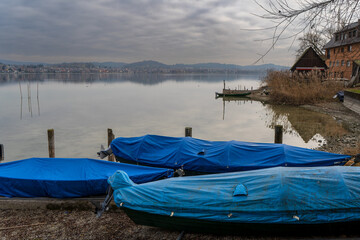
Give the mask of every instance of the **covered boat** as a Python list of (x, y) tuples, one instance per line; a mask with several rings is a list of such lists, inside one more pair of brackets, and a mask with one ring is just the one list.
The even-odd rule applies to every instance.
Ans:
[(216, 98), (223, 97), (227, 97), (225, 96), (232, 97), (245, 97), (251, 94), (251, 92), (249, 91), (235, 90), (231, 90), (231, 92), (229, 91), (228, 93), (224, 93), (223, 91), (223, 93), (215, 92), (215, 94)]
[[(137, 224), (154, 226), (179, 230), (224, 233), (228, 233), (254, 231), (279, 231), (283, 232), (308, 229), (317, 230), (338, 230), (344, 227), (351, 227), (357, 232), (360, 216), (360, 168), (356, 167), (335, 166), (331, 167), (305, 168), (280, 167), (240, 172), (173, 178), (138, 185), (132, 182), (124, 172), (114, 174), (108, 181), (114, 189), (114, 200), (119, 207), (123, 208), (130, 218)], [(322, 235), (328, 233), (322, 231)]]
[(174, 170), (145, 167), (85, 158), (31, 158), (28, 159), (4, 163), (0, 163), (0, 196), (9, 197), (42, 197), (65, 198), (81, 197), (99, 195), (105, 195), (108, 186), (107, 179), (118, 170), (122, 170), (127, 173), (132, 180), (137, 183), (142, 183), (157, 180), (161, 178), (171, 177)]
[(114, 139), (110, 146), (113, 153), (116, 157), (118, 161), (122, 162), (174, 169), (183, 169), (187, 175), (203, 173), (219, 173), (250, 170), (280, 166), (296, 167), (305, 166), (323, 166), (344, 165), (350, 158), (350, 156), (325, 152), (282, 144), (261, 143), (257, 143), (237, 141), (209, 141), (188, 137), (172, 137), (152, 135), (147, 135), (139, 137), (119, 138)]

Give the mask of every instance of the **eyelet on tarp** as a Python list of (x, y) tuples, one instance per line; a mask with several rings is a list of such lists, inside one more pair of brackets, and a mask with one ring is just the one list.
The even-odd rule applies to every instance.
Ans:
[(235, 189), (233, 195), (234, 196), (246, 196), (248, 195), (248, 191), (245, 185), (241, 184), (238, 184)]
[(197, 153), (197, 155), (205, 155), (205, 150), (203, 148), (203, 150)]

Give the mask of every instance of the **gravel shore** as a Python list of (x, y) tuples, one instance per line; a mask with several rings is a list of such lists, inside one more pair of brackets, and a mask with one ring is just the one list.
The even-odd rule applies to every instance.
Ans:
[[(104, 214), (101, 218), (97, 218), (94, 212), (95, 208), (91, 207), (79, 209), (68, 207), (53, 210), (40, 208), (27, 209), (25, 204), (21, 209), (8, 209), (4, 208), (0, 209), (0, 239), (178, 239), (180, 231), (170, 231), (151, 227), (135, 225), (126, 215), (121, 209), (114, 209)], [(345, 108), (340, 102), (331, 103), (308, 106), (301, 106), (307, 109), (328, 114), (332, 116), (336, 121), (344, 126), (348, 131), (346, 135), (329, 137), (324, 145), (319, 149), (326, 151), (338, 153), (343, 153), (352, 149), (356, 152), (359, 148), (360, 138), (360, 116)], [(290, 239), (359, 239), (360, 236), (350, 236), (343, 234), (336, 236), (319, 236), (314, 236), (310, 233), (305, 237), (289, 236), (285, 237), (277, 236), (224, 236), (190, 233), (186, 233), (181, 239), (242, 239), (246, 240), (253, 239), (275, 240)]]
[[(87, 239), (128, 239), (133, 240), (151, 239), (155, 240), (162, 239), (166, 240), (179, 238), (181, 232), (177, 231), (172, 231), (151, 227), (135, 225), (121, 209), (105, 213), (101, 218), (97, 218), (92, 210), (64, 210), (24, 209), (22, 210), (0, 210), (0, 239), (34, 239), (38, 240), (43, 239), (64, 239), (68, 240)], [(335, 236), (333, 235), (329, 236), (324, 233), (323, 236), (318, 236), (307, 233), (305, 237), (289, 236), (230, 236), (189, 233), (185, 233), (181, 239), (186, 240), (216, 240), (214, 239), (228, 240), (232, 239), (237, 240), (274, 240), (297, 239), (359, 239), (360, 236), (354, 236), (343, 234)]]

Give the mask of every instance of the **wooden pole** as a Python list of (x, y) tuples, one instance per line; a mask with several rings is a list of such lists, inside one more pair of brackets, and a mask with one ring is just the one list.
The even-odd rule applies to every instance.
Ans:
[(55, 158), (55, 144), (54, 129), (49, 129), (47, 130), (48, 138), (48, 146), (49, 154), (49, 158)]
[(0, 144), (0, 162), (4, 160), (4, 148), (3, 144)]
[(283, 126), (281, 125), (276, 125), (275, 128), (275, 134), (274, 143), (281, 144), (283, 143)]
[(192, 127), (185, 127), (185, 137), (192, 137)]
[[(115, 136), (113, 133), (112, 129), (108, 128), (107, 130), (108, 134), (108, 146), (110, 146), (111, 142), (114, 140)], [(108, 161), (110, 161), (114, 162), (115, 160), (113, 153), (112, 155), (108, 156)]]

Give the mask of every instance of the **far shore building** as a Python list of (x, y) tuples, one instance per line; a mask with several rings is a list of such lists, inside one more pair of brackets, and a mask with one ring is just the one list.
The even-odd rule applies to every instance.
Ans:
[(331, 79), (341, 79), (354, 80), (359, 77), (360, 48), (360, 18), (358, 21), (350, 24), (346, 26), (341, 30), (336, 32), (333, 37), (324, 47), (326, 54), (326, 63), (329, 68), (328, 71), (328, 77)]
[(325, 57), (321, 51), (315, 47), (308, 47), (303, 53), (296, 61), (290, 70), (293, 72), (298, 71), (296, 72), (303, 73), (307, 73), (313, 71), (325, 72), (328, 68), (325, 62)]

